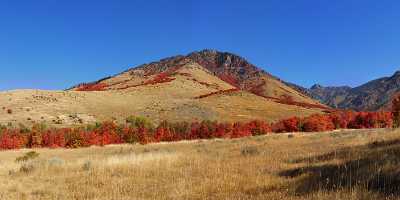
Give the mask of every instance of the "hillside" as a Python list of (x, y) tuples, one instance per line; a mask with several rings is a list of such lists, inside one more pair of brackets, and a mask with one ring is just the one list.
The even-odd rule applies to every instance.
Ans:
[[(202, 50), (204, 51), (194, 52), (184, 56), (177, 56), (163, 59), (159, 61), (132, 68), (118, 75), (109, 77), (90, 83), (84, 83), (73, 87), (69, 90), (78, 91), (99, 91), (122, 90), (134, 90), (141, 87), (151, 85), (161, 85), (168, 82), (174, 82), (176, 79), (176, 75), (185, 76), (187, 81), (202, 85), (211, 92), (236, 89), (248, 92), (267, 99), (286, 104), (295, 104), (303, 107), (328, 108), (319, 103), (306, 95), (301, 91), (297, 90), (286, 83), (250, 63), (241, 57), (227, 52), (220, 52), (213, 50)], [(198, 71), (188, 70), (187, 66), (197, 66)], [(202, 70), (202, 74), (196, 74)], [(187, 85), (183, 81), (181, 85)], [(185, 90), (184, 93), (189, 92)]]
[(308, 93), (313, 97), (320, 100), (321, 102), (330, 106), (334, 108), (347, 109), (352, 109), (360, 111), (372, 111), (389, 108), (391, 103), (392, 98), (399, 92), (400, 88), (400, 70), (393, 75), (389, 77), (385, 77), (374, 80), (362, 85), (358, 87), (352, 88), (347, 86), (339, 87), (324, 87), (320, 85), (315, 85), (308, 90)]
[(177, 56), (132, 68), (115, 76), (110, 77), (88, 84), (82, 84), (65, 91), (21, 90), (0, 92), (0, 104), (3, 108), (0, 114), (0, 123), (4, 124), (11, 123), (15, 125), (20, 124), (31, 124), (39, 122), (45, 122), (52, 125), (65, 126), (113, 119), (120, 121), (131, 115), (148, 117), (156, 123), (166, 120), (173, 121), (212, 120), (225, 121), (246, 121), (254, 119), (273, 121), (293, 116), (305, 116), (315, 113), (320, 113), (329, 108), (304, 95), (273, 76), (261, 70), (240, 57), (232, 54), (208, 50), (195, 52), (185, 56)]

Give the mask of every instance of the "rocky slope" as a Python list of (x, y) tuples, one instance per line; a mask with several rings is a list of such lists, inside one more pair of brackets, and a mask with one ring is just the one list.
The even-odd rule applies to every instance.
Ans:
[(328, 105), (335, 108), (346, 109), (351, 109), (361, 111), (373, 111), (381, 109), (386, 109), (390, 107), (391, 100), (395, 95), (399, 93), (400, 89), (400, 71), (399, 71), (389, 77), (385, 77), (374, 80), (362, 85), (358, 87), (352, 88), (347, 86), (339, 87), (324, 87), (319, 85), (315, 85), (306, 91), (310, 96), (315, 98)]

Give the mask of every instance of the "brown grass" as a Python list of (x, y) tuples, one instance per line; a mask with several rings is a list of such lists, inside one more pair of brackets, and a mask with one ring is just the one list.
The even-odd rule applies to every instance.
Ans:
[[(261, 120), (274, 121), (295, 116), (306, 116), (316, 113), (322, 113), (322, 109), (309, 109), (297, 106), (282, 105), (271, 100), (243, 91), (232, 94), (216, 95), (201, 99), (195, 99), (195, 97), (202, 96), (220, 91), (228, 91), (234, 87), (220, 79), (204, 68), (196, 64), (188, 64), (180, 69), (175, 75), (171, 75), (173, 81), (152, 85), (143, 85), (147, 80), (138, 75), (131, 75), (129, 71), (110, 79), (105, 80), (104, 84), (110, 85), (110, 91), (92, 91), (88, 92), (66, 91), (20, 90), (0, 92), (0, 104), (3, 108), (0, 112), (0, 124), (6, 125), (10, 123), (15, 126), (22, 124), (29, 126), (35, 123), (45, 123), (52, 126), (73, 126), (107, 120), (116, 120), (123, 122), (125, 118), (132, 115), (145, 117), (151, 119), (156, 123), (166, 120), (174, 122), (200, 120), (217, 120), (222, 122), (247, 121), (257, 119)], [(178, 73), (191, 74), (191, 78)], [(124, 90), (116, 90), (124, 87), (129, 88)], [(209, 83), (209, 85), (202, 84), (201, 81)], [(126, 87), (133, 85), (141, 85), (136, 87)], [(277, 88), (280, 83), (275, 81)]]
[(104, 147), (95, 147), (79, 149), (35, 149), (39, 157), (23, 162), (14, 162), (19, 157), (32, 150), (6, 151), (0, 152), (0, 199), (117, 199), (261, 199), (394, 199), (400, 199), (400, 175), (399, 171), (400, 153), (400, 131), (382, 130), (345, 131), (305, 134), (290, 136), (284, 134), (229, 140), (216, 140), (153, 144), (144, 146), (138, 145), (115, 145)]

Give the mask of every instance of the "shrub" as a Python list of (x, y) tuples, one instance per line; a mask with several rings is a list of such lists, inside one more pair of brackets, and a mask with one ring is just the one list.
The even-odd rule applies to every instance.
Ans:
[(150, 85), (148, 84), (152, 85), (160, 83), (164, 83), (169, 82), (175, 80), (175, 78), (170, 77), (169, 78), (170, 74), (169, 72), (163, 72), (158, 74), (152, 79), (147, 81), (142, 85)]
[(35, 169), (35, 165), (34, 167), (33, 163), (28, 163), (24, 162), (21, 166), (19, 170), (19, 172), (25, 173), (27, 174), (33, 172)]
[(130, 125), (135, 128), (139, 129), (140, 128), (144, 128), (148, 130), (154, 130), (154, 126), (147, 118), (134, 116), (128, 116), (130, 117), (126, 118), (126, 123)]
[(23, 156), (17, 157), (15, 161), (18, 162), (26, 162), (30, 160), (32, 160), (38, 157), (39, 157), (40, 154), (34, 151), (31, 151), (26, 153)]
[(302, 126), (300, 118), (296, 117), (292, 117), (292, 118), (282, 120), (274, 124), (272, 127), (273, 132), (281, 133), (286, 132), (298, 132), (302, 130)]
[(59, 130), (54, 129), (53, 130), (49, 130), (45, 133), (42, 136), (42, 145), (45, 147), (56, 148), (61, 147), (65, 147), (66, 145), (65, 136), (66, 132), (68, 135), (69, 130), (67, 129), (57, 129)]
[(329, 115), (320, 115), (316, 114), (318, 115), (313, 115), (304, 119), (303, 130), (303, 131), (308, 132), (317, 132), (334, 130), (335, 128), (335, 126), (331, 119)]
[(394, 125), (394, 127), (400, 127), (400, 95), (396, 95), (393, 99), (392, 101), (392, 105), (391, 109), (393, 117)]
[(245, 125), (249, 130), (250, 128), (251, 133), (253, 136), (260, 135), (264, 135), (269, 133), (272, 132), (271, 126), (269, 124), (262, 121), (255, 120), (250, 122)]
[(79, 85), (76, 90), (79, 91), (101, 91), (105, 90), (108, 85), (104, 83), (84, 83), (80, 85)]
[(251, 146), (245, 146), (247, 147), (243, 147), (241, 150), (241, 154), (244, 156), (252, 156), (260, 154), (260, 153), (257, 147)]
[(85, 132), (79, 130), (75, 130), (68, 133), (65, 138), (65, 142), (66, 142), (65, 146), (69, 148), (76, 148), (86, 146), (88, 146), (88, 144), (84, 139)]
[(206, 94), (195, 97), (195, 99), (200, 99), (215, 95), (222, 94), (226, 94), (238, 91), (240, 90), (236, 88), (231, 88), (233, 89), (222, 90), (218, 90), (220, 91), (213, 92)]
[(281, 120), (272, 124), (256, 120), (248, 122), (220, 123), (213, 121), (191, 122), (170, 123), (166, 121), (162, 122), (156, 129), (147, 118), (130, 116), (126, 120), (126, 124), (120, 126), (111, 121), (75, 128), (49, 129), (43, 124), (36, 124), (30, 129), (23, 126), (16, 128), (9, 126), (0, 126), (0, 149), (16, 149), (26, 147), (70, 148), (87, 147), (93, 145), (97, 145), (101, 146), (110, 144), (131, 143), (136, 143), (145, 144), (154, 142), (202, 139), (221, 138), (235, 138), (259, 135), (264, 135), (273, 132), (300, 132), (298, 131), (311, 132), (328, 131), (340, 128), (389, 128), (393, 126), (393, 119), (395, 115), (393, 112), (366, 112), (336, 111), (329, 114), (317, 114), (303, 118), (293, 117)]
[(24, 135), (19, 132), (19, 130), (11, 130), (5, 129), (7, 130), (3, 130), (0, 136), (0, 149), (18, 149), (24, 147), (25, 144), (27, 139)]

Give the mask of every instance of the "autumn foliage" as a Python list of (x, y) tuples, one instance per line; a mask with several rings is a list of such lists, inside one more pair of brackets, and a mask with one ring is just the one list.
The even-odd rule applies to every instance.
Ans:
[(143, 144), (159, 142), (167, 142), (183, 140), (208, 139), (217, 138), (237, 138), (250, 136), (263, 135), (271, 133), (294, 132), (313, 132), (330, 131), (336, 129), (357, 129), (380, 128), (389, 128), (393, 127), (393, 116), (392, 112), (366, 112), (338, 111), (328, 114), (315, 114), (304, 118), (294, 117), (281, 120), (272, 124), (262, 121), (258, 121), (227, 123), (219, 123), (215, 121), (187, 122), (172, 123), (165, 121), (161, 123), (156, 127), (147, 119), (139, 117), (128, 117), (125, 124), (117, 124), (114, 122), (106, 122), (75, 128), (47, 128), (41, 124), (35, 125), (31, 129), (25, 128), (20, 128), (0, 127), (0, 149), (39, 148), (69, 148), (88, 147), (94, 145), (101, 146), (110, 144), (131, 143), (138, 143)]
[(220, 91), (213, 92), (206, 94), (195, 97), (195, 99), (200, 99), (215, 95), (224, 94), (226, 94), (238, 91), (240, 90), (236, 88), (231, 88), (233, 89), (222, 90), (218, 90)]
[(175, 80), (175, 78), (170, 77), (170, 74), (166, 72), (163, 72), (158, 74), (152, 79), (147, 81), (142, 85), (152, 85), (160, 83), (164, 83), (169, 82)]
[(400, 127), (400, 95), (397, 95), (393, 98), (392, 103), (392, 107), (391, 107), (393, 115), (394, 125), (396, 127)]
[(104, 83), (85, 83), (80, 85), (75, 89), (78, 91), (101, 91), (105, 90), (108, 85)]

